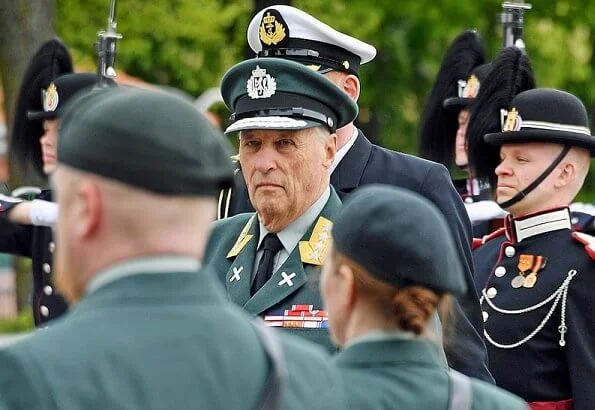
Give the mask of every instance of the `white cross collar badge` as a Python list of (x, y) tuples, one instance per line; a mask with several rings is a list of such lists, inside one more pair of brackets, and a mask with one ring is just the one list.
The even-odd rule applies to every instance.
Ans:
[(252, 71), (252, 75), (247, 81), (247, 90), (249, 97), (253, 99), (268, 98), (275, 94), (277, 85), (275, 78), (268, 74), (267, 75), (266, 69), (261, 69), (257, 64), (256, 68)]
[(229, 281), (230, 283), (236, 281), (238, 281), (238, 283), (241, 279), (240, 274), (243, 270), (243, 266), (239, 266), (241, 267), (233, 267), (233, 274)]
[(296, 273), (292, 273), (288, 275), (286, 272), (281, 272), (282, 280), (278, 282), (278, 286), (282, 286), (286, 284), (290, 287), (292, 287), (294, 283), (293, 283), (292, 279), (296, 277), (297, 276)]

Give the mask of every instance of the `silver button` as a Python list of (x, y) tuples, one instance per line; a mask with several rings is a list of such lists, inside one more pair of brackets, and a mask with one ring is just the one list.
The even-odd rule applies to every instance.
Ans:
[(501, 277), (505, 275), (506, 273), (506, 268), (503, 266), (498, 266), (495, 270), (494, 272), (497, 277)]
[(474, 202), (473, 198), (471, 197), (466, 197), (464, 200), (465, 203), (470, 204)]
[(50, 285), (44, 287), (44, 294), (49, 296), (52, 295), (53, 291), (53, 289)]
[(579, 222), (579, 218), (577, 217), (572, 217), (571, 220), (571, 224), (575, 225), (576, 224)]
[(51, 272), (51, 267), (49, 263), (44, 263), (42, 269), (43, 267), (43, 271), (47, 274), (50, 274)]
[(52, 242), (49, 242), (48, 248), (50, 253), (54, 253), (55, 249), (55, 242), (51, 241)]
[(40, 312), (42, 316), (47, 317), (49, 316), (49, 310), (45, 305), (41, 305), (40, 308)]
[(482, 311), (483, 321), (486, 322), (487, 322), (489, 316), (488, 312), (484, 311)]
[(488, 289), (486, 293), (488, 297), (488, 298), (493, 299), (497, 294), (497, 290), (493, 287), (492, 287)]
[(507, 246), (505, 249), (505, 255), (508, 257), (512, 257), (514, 256), (516, 252), (514, 247), (510, 246)]

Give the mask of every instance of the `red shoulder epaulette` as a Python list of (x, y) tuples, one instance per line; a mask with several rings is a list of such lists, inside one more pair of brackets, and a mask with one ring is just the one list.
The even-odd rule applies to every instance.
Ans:
[(485, 235), (481, 238), (473, 238), (472, 249), (473, 250), (477, 249), (478, 248), (491, 240), (500, 236), (504, 235), (506, 231), (504, 227), (498, 229), (487, 235)]
[(595, 237), (585, 233), (581, 232), (573, 232), (572, 237), (579, 242), (585, 245), (585, 250), (586, 252), (592, 260), (595, 260)]

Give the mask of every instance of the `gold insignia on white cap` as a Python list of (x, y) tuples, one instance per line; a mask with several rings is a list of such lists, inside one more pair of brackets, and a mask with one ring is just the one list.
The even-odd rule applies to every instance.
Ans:
[(262, 22), (259, 29), (259, 35), (260, 39), (264, 44), (268, 46), (272, 45), (276, 45), (285, 39), (286, 35), (286, 30), (282, 23), (283, 22), (278, 21), (275, 15), (271, 15), (269, 11), (262, 19)]
[(276, 82), (275, 78), (268, 74), (267, 75), (266, 69), (261, 69), (257, 64), (256, 68), (252, 71), (252, 75), (247, 81), (247, 91), (250, 98), (254, 99), (265, 98), (269, 98), (275, 94), (276, 88)]
[(56, 110), (58, 106), (59, 100), (59, 96), (55, 85), (52, 81), (46, 90), (42, 90), (42, 100), (43, 110), (46, 112), (52, 112)]

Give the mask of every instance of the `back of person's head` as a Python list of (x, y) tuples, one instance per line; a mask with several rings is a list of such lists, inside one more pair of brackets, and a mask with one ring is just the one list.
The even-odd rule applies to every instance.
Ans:
[(422, 334), (443, 296), (448, 293), (461, 294), (466, 290), (461, 264), (453, 244), (453, 239), (444, 217), (432, 203), (417, 194), (400, 188), (378, 185), (371, 185), (360, 189), (349, 199), (334, 222), (332, 233), (334, 249), (325, 267), (322, 284), (322, 289), (326, 307), (329, 312), (330, 328), (336, 343), (344, 344), (356, 333), (365, 329), (354, 329), (360, 325), (399, 329)]
[[(97, 90), (76, 97), (65, 109), (58, 137), (58, 167), (53, 178), (60, 210), (57, 232), (57, 282), (66, 288), (65, 295), (74, 300), (80, 297), (86, 280), (102, 267), (123, 259), (154, 254), (179, 254), (201, 258), (210, 220), (214, 218), (216, 196), (220, 189), (231, 184), (233, 174), (227, 142), (190, 103), (179, 97), (165, 93), (123, 87)], [(73, 282), (78, 285), (69, 291)]]

